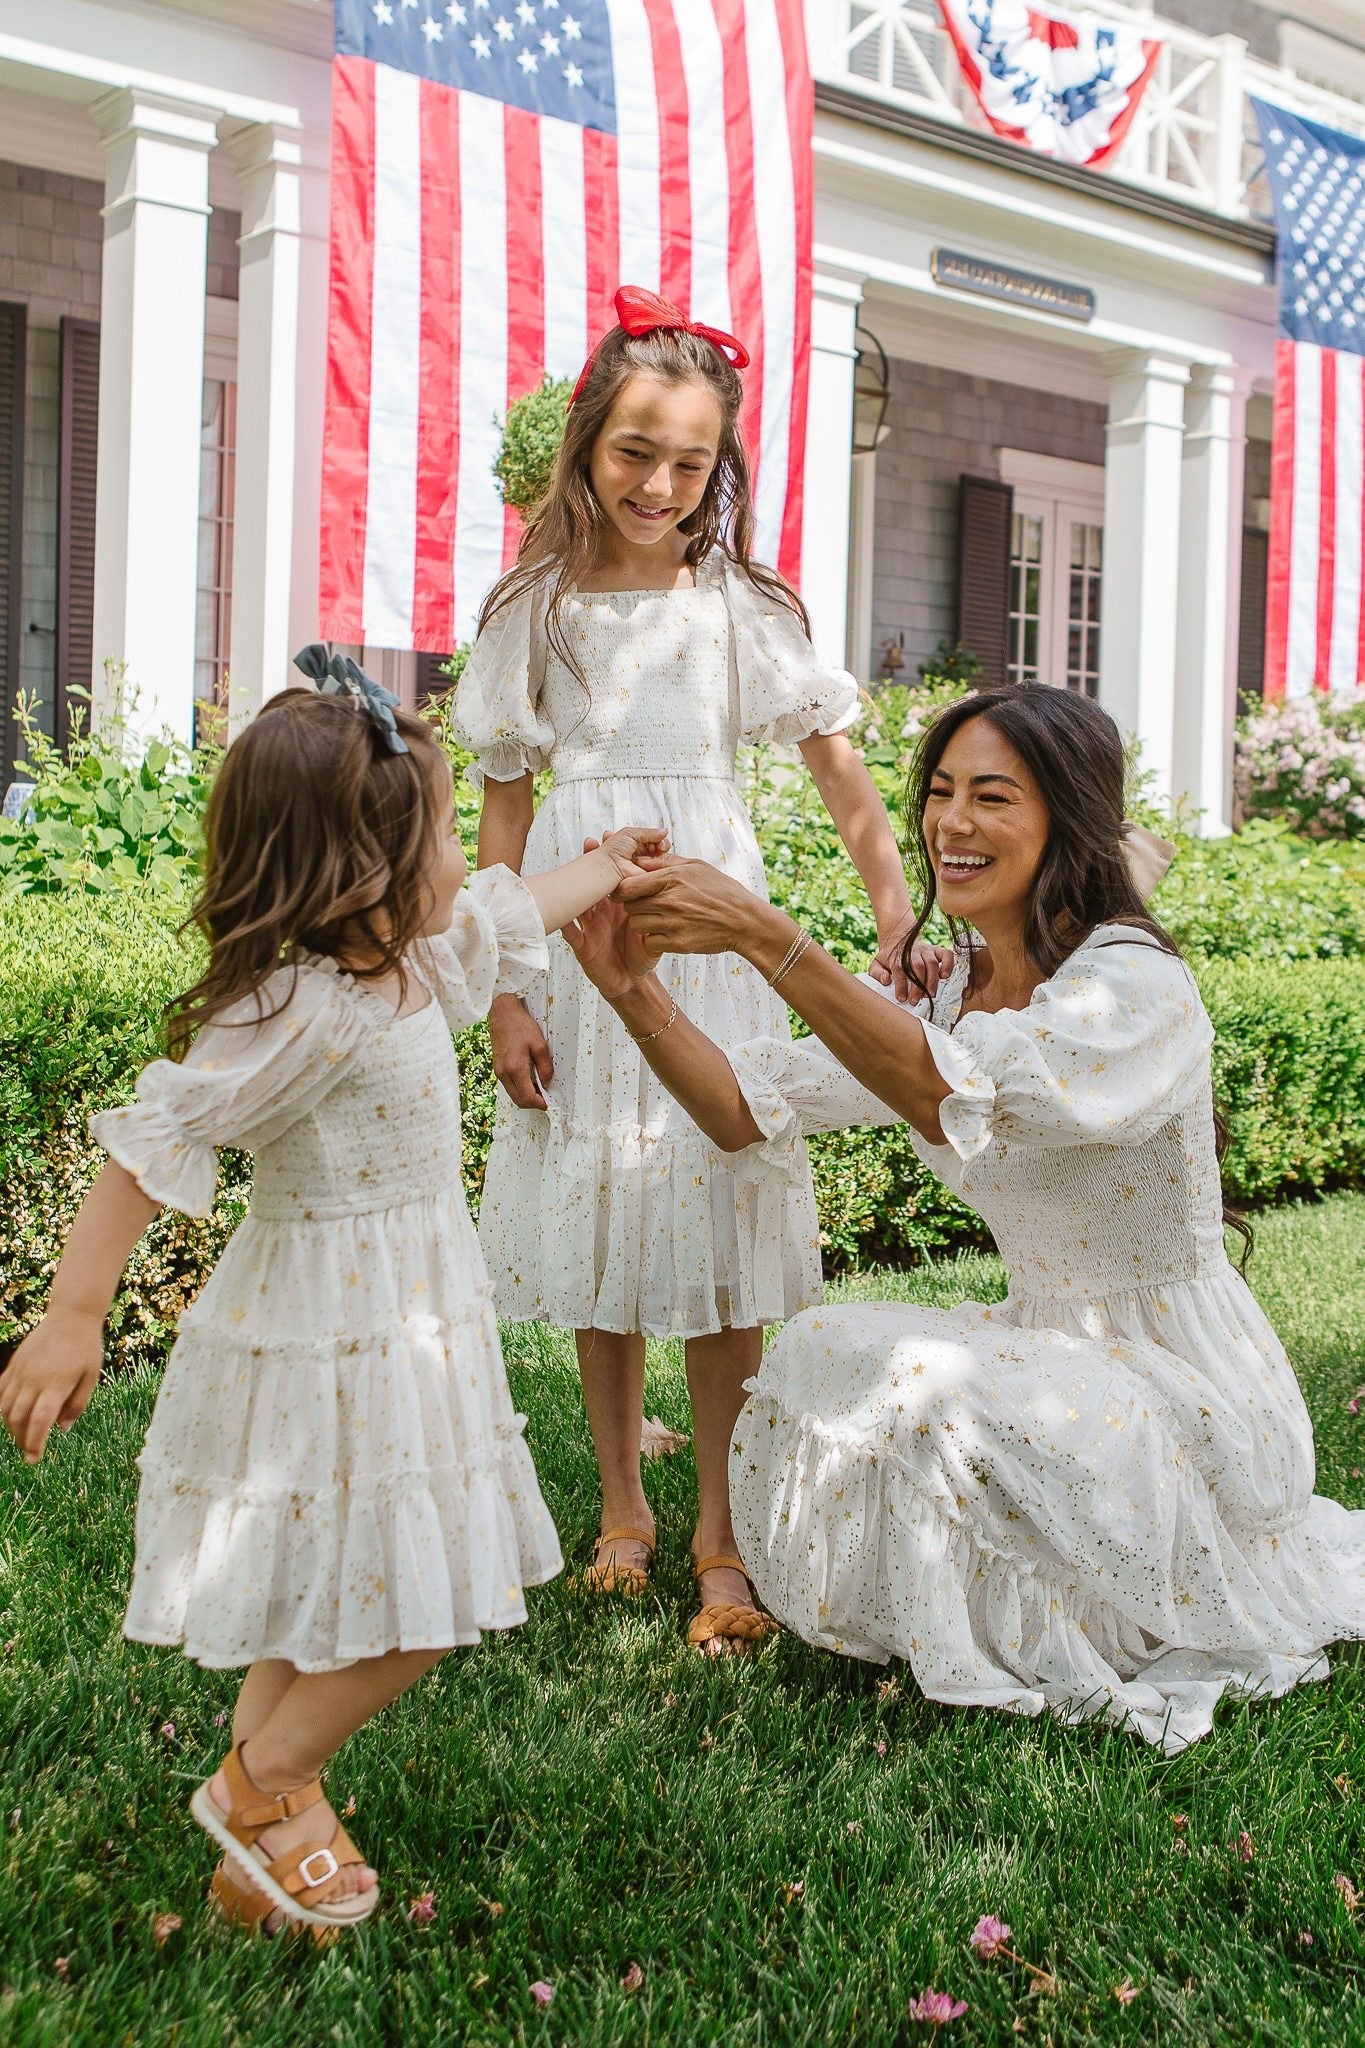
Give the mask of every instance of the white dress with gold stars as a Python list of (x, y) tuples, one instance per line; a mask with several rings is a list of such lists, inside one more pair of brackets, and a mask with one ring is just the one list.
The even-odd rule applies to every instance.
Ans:
[(522, 990), (545, 960), (545, 934), (531, 894), (506, 868), (480, 874), (458, 898), (450, 932), (416, 950), (408, 963), (432, 999), (403, 1018), (327, 960), (308, 955), (267, 984), (264, 1023), (253, 1003), (202, 1030), (183, 1064), (159, 1060), (143, 1071), (134, 1104), (96, 1116), (93, 1134), (151, 1198), (201, 1217), (213, 1207), (219, 1145), (254, 1153), (252, 1207), (179, 1329), (141, 1458), (135, 1575), (124, 1631), (135, 1640), (177, 1645), (210, 1668), (280, 1657), (309, 1672), (333, 1669), (391, 1650), (461, 1645), (525, 1620), (523, 1589), (560, 1571), (560, 1549), (509, 1396), (485, 1270), (461, 1185), (459, 1076), (451, 1033), (484, 1015), (496, 990)]
[[(935, 1062), (953, 1091), (942, 1105), (943, 1147), (915, 1141), (925, 1163), (989, 1222), (1011, 1276), (1006, 1302), (938, 1311), (891, 1302), (814, 1309), (788, 1323), (766, 1356), (732, 1440), (731, 1493), (739, 1547), (765, 1602), (807, 1641), (870, 1660), (904, 1657), (925, 1693), (939, 1702), (1118, 1720), (1171, 1752), (1208, 1732), (1217, 1700), (1230, 1689), (1275, 1695), (1326, 1672), (1325, 1645), (1365, 1634), (1365, 1516), (1316, 1495), (1312, 1428), (1290, 1361), (1225, 1250), (1211, 1098), (1211, 1026), (1187, 968), (1129, 927), (1096, 930), (1021, 1011), (958, 1016), (966, 954), (926, 1025)], [(766, 1143), (753, 1148), (780, 1177), (809, 1131), (896, 1119), (816, 1042), (755, 1044), (731, 1057)]]
[[(549, 972), (526, 997), (555, 1061), (545, 1111), (517, 1109), (502, 1091), (480, 1214), (480, 1236), (503, 1317), (661, 1336), (704, 1334), (778, 1320), (821, 1298), (818, 1232), (809, 1172), (802, 1157), (783, 1184), (717, 1152), (663, 1090), (620, 1023), (580, 972), (564, 940), (551, 940)], [(555, 779), (531, 826), (522, 872), (540, 873), (582, 853), (583, 839), (630, 824), (666, 824), (676, 853), (705, 858), (766, 897), (763, 863), (734, 771), (739, 741), (769, 738), (785, 744), (847, 726), (858, 709), (854, 679), (820, 663), (790, 608), (764, 596), (718, 551), (698, 566), (695, 589), (571, 595), (562, 628), (587, 681), (581, 682), (546, 642), (543, 599), (524, 599), (497, 615), (478, 641), (460, 682), (456, 719), (483, 776), (506, 781), (550, 766)], [(722, 1045), (787, 1034), (786, 1008), (755, 969), (732, 957), (668, 956), (660, 974), (682, 1010)]]

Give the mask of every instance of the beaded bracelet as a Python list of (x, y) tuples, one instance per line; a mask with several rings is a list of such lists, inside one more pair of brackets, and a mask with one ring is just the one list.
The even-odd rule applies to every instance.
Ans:
[(644, 1045), (661, 1036), (673, 1025), (678, 1015), (678, 1009), (676, 1001), (670, 999), (670, 1013), (664, 1024), (647, 1034), (639, 1035), (627, 1032), (636, 1045)]
[(799, 931), (797, 937), (789, 948), (775, 972), (769, 978), (769, 986), (774, 987), (791, 970), (812, 942), (812, 936), (808, 932)]

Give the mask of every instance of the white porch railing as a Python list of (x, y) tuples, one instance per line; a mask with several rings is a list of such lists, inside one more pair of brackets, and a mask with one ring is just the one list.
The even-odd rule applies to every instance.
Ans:
[[(1365, 103), (1315, 86), (1288, 69), (1262, 63), (1233, 35), (1206, 37), (1163, 19), (1150, 7), (1094, 0), (1084, 11), (1145, 29), (1162, 40), (1161, 54), (1127, 139), (1105, 175), (1201, 205), (1231, 218), (1267, 218), (1269, 209), (1249, 94), (1271, 98), (1327, 125), (1365, 135)], [(960, 126), (986, 127), (961, 74), (934, 0), (807, 0), (815, 77)]]

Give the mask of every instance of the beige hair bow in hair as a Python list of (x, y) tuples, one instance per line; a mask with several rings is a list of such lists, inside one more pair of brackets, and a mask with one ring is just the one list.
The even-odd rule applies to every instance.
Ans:
[(1174, 859), (1176, 846), (1134, 821), (1125, 821), (1122, 830), (1125, 858), (1130, 877), (1138, 894), (1144, 903), (1148, 901)]

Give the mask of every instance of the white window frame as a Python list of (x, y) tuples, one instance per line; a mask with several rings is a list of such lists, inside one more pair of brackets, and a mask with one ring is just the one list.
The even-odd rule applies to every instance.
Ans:
[(1104, 466), (1002, 447), (997, 452), (1000, 477), (1014, 491), (1013, 514), (1036, 518), (1041, 524), (1040, 590), (1038, 673), (1043, 680), (1065, 687), (1067, 681), (1070, 580), (1070, 529), (1073, 522), (1104, 527)]

